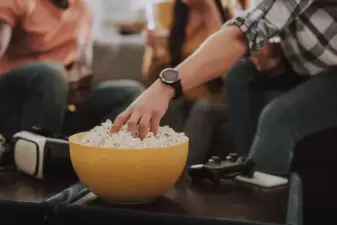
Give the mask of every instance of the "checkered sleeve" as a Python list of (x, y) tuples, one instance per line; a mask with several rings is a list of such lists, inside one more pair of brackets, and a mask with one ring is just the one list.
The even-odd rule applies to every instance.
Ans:
[(251, 10), (245, 12), (241, 15), (225, 23), (224, 27), (231, 25), (237, 25), (246, 36), (249, 51), (249, 55), (259, 50), (264, 44), (268, 42), (270, 38), (277, 36), (285, 27), (291, 23), (315, 1), (313, 0), (263, 0), (257, 7)]

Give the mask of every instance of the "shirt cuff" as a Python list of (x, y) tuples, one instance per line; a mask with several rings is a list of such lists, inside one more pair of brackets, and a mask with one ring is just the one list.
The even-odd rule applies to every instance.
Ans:
[(250, 21), (246, 21), (248, 20), (243, 16), (239, 16), (226, 22), (224, 25), (224, 27), (232, 26), (236, 26), (241, 30), (245, 37), (246, 38), (247, 48), (248, 49), (247, 54), (248, 57), (259, 50), (261, 48), (269, 41), (269, 37), (264, 34), (266, 33), (260, 31), (257, 26), (252, 26)]

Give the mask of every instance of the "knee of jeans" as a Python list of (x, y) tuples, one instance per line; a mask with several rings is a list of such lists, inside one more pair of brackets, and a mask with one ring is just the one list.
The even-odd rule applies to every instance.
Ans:
[(296, 120), (297, 122), (295, 110), (296, 112), (296, 110), (293, 106), (293, 105), (286, 102), (282, 100), (274, 100), (265, 107), (262, 112), (260, 116), (258, 130), (263, 130), (268, 129), (268, 132), (270, 132), (274, 129), (281, 129), (285, 130), (286, 129), (290, 132), (289, 128), (296, 125)]
[(200, 112), (203, 113), (208, 113), (210, 110), (211, 106), (211, 102), (207, 100), (202, 100), (204, 99), (196, 101), (192, 107), (190, 112), (191, 114), (200, 113)]
[(50, 90), (55, 90), (60, 91), (67, 92), (68, 88), (68, 74), (64, 67), (56, 63), (52, 62), (39, 62), (29, 65), (35, 67), (36, 75), (35, 79), (37, 83), (43, 87), (47, 88)]
[(227, 80), (227, 85), (233, 85), (231, 84), (239, 85), (248, 86), (252, 80), (253, 81), (257, 76), (258, 72), (254, 64), (251, 60), (247, 59), (242, 59), (244, 60), (240, 60), (227, 74), (227, 77), (226, 82)]
[(226, 113), (226, 108), (225, 104), (219, 103), (214, 102), (206, 99), (202, 99), (197, 101), (193, 104), (193, 105), (191, 109), (190, 114), (202, 114), (211, 116), (217, 114), (223, 114), (224, 118)]

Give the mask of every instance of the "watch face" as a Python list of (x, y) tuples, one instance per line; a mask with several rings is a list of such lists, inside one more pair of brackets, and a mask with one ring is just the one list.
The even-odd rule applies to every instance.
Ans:
[(163, 71), (162, 70), (161, 76), (160, 74), (162, 81), (163, 79), (163, 82), (170, 84), (174, 83), (179, 80), (179, 74), (176, 70), (172, 69), (167, 69)]

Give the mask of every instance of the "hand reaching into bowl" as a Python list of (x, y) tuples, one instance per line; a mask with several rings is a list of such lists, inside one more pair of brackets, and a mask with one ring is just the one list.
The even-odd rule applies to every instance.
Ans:
[[(160, 75), (160, 79), (153, 84), (142, 94), (123, 112), (117, 117), (112, 128), (112, 132), (117, 132), (125, 124), (127, 124), (129, 131), (134, 135), (138, 133), (140, 138), (145, 138), (149, 130), (156, 134), (158, 130), (160, 121), (167, 110), (170, 100), (174, 97), (180, 97), (183, 93), (201, 85), (204, 83), (216, 78), (221, 74), (228, 72), (243, 56), (246, 52), (246, 44), (243, 40), (243, 32), (236, 26), (228, 26), (228, 28), (219, 31), (213, 35), (193, 54), (185, 60), (174, 69), (163, 70)], [(228, 45), (223, 48), (223, 43), (231, 43)]]
[(157, 81), (144, 92), (123, 112), (116, 118), (112, 127), (112, 132), (118, 132), (124, 124), (127, 124), (129, 131), (134, 135), (138, 134), (140, 138), (145, 138), (150, 130), (155, 134), (157, 134), (159, 126), (160, 121), (163, 116), (167, 110), (170, 101), (174, 95), (174, 90), (170, 87), (164, 84), (159, 81)]

